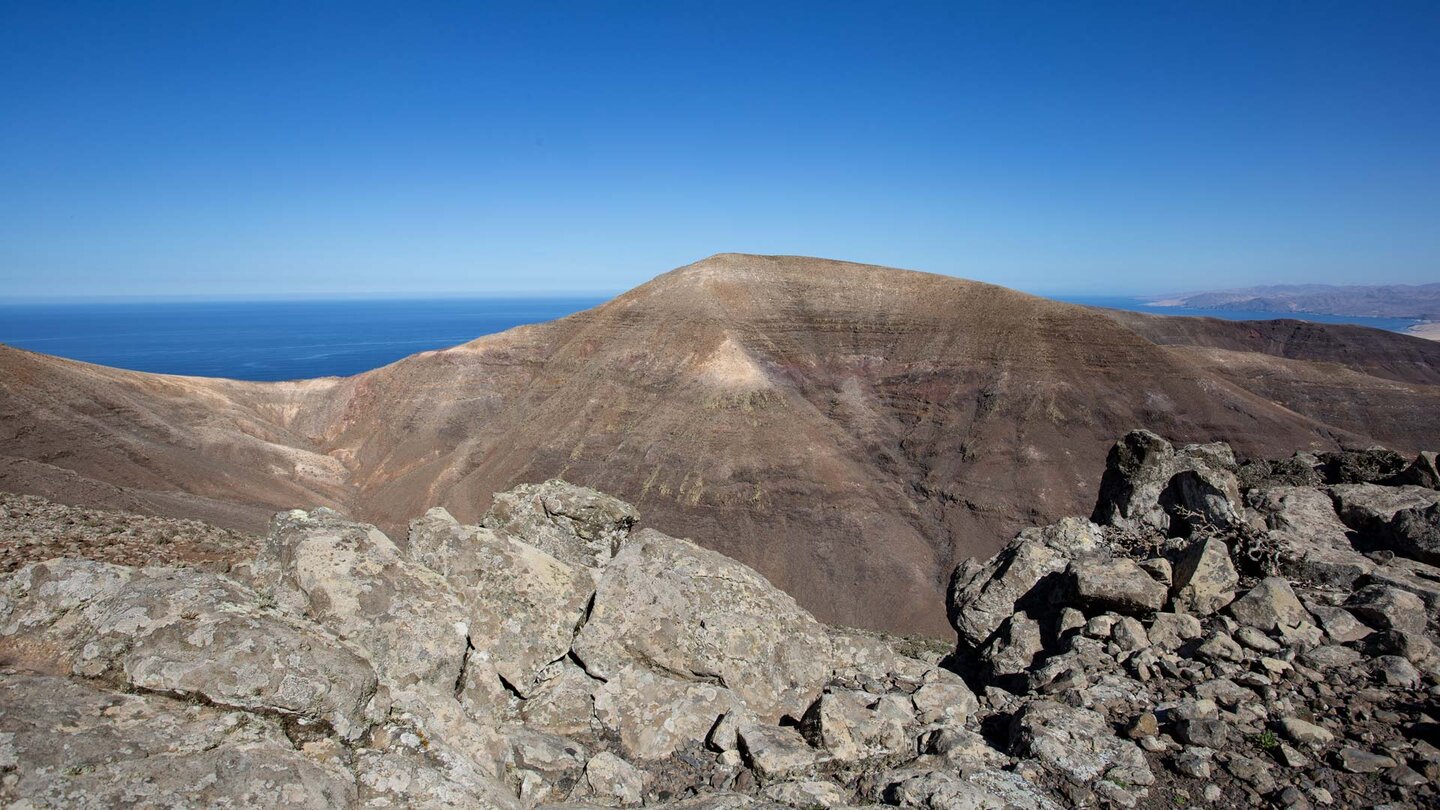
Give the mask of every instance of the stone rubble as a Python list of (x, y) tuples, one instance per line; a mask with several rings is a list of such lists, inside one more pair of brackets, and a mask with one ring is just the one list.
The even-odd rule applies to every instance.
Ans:
[(619, 500), (556, 480), (500, 493), (478, 527), (433, 508), (397, 540), (327, 509), (281, 513), (253, 559), (219, 571), (52, 558), (0, 578), (0, 802), (20, 808), (146, 806), (587, 808), (645, 806), (704, 809), (889, 806), (930, 808), (1435, 806), (1440, 775), (1440, 569), (1434, 568), (1440, 497), (1433, 453), (1409, 460), (1375, 449), (1240, 463), (1223, 443), (1179, 447), (1139, 430), (1116, 443), (1093, 516), (1025, 530), (992, 558), (958, 565), (946, 600), (957, 643), (945, 659), (905, 640), (824, 626), (750, 568), (687, 541), (637, 527), (639, 513)]

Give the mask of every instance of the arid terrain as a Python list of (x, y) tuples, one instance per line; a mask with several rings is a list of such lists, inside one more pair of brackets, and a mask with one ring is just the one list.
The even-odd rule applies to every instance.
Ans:
[(753, 566), (827, 622), (910, 632), (947, 633), (943, 597), (949, 573), (960, 560), (991, 555), (1019, 528), (1090, 511), (1109, 445), (1131, 427), (1147, 427), (1181, 442), (1225, 440), (1243, 457), (1383, 444), (1406, 453), (1440, 446), (1440, 344), (1375, 330), (1286, 321), (1257, 323), (1143, 316), (1061, 304), (999, 287), (942, 276), (817, 259), (723, 254), (671, 272), (587, 312), (415, 356), (356, 377), (267, 384), (136, 374), (0, 347), (0, 488), (63, 502), (196, 519), (257, 533), (278, 508), (328, 506), (391, 531), (434, 505), (475, 522), (500, 490), (557, 476), (634, 502), (654, 528), (696, 541)]

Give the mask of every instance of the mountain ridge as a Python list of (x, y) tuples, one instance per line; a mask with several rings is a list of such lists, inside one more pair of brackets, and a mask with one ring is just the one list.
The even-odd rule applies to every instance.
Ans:
[(1111, 438), (1137, 424), (1186, 441), (1230, 440), (1245, 454), (1383, 443), (1408, 452), (1440, 444), (1440, 434), (1418, 415), (1440, 407), (1440, 347), (1400, 335), (1323, 327), (1288, 337), (1255, 325), (1167, 324), (1055, 302), (980, 282), (832, 260), (719, 254), (662, 275), (591, 310), (417, 355), (353, 377), (274, 384), (163, 377), (103, 369), (0, 349), (0, 436), (0, 488), (53, 494), (63, 471), (135, 499), (142, 510), (207, 518), (222, 503), (240, 510), (221, 524), (254, 530), (259, 515), (299, 504), (333, 506), (390, 529), (433, 504), (445, 505), (461, 520), (476, 520), (496, 493), (523, 481), (564, 477), (637, 503), (663, 532), (689, 537), (757, 568), (828, 621), (911, 631), (945, 632), (939, 605), (949, 570), (962, 557), (990, 555), (1018, 527), (1085, 510)]

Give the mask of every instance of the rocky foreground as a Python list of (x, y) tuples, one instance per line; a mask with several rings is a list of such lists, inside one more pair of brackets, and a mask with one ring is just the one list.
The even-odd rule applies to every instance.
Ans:
[(1440, 774), (1440, 660), (1433, 635), (1440, 602), (1440, 486), (1433, 454), (1410, 461), (1377, 450), (1238, 464), (1225, 444), (1174, 447), (1153, 434), (1134, 432), (1111, 451), (1094, 516), (1026, 530), (992, 559), (961, 564), (950, 583), (948, 606), (959, 644), (942, 664), (893, 639), (825, 627), (751, 569), (717, 553), (645, 528), (627, 503), (556, 480), (503, 493), (476, 527), (432, 509), (397, 540), (326, 509), (280, 513), (254, 559), (220, 573), (192, 566), (136, 567), (71, 557), (30, 564), (0, 580), (0, 801), (16, 806), (561, 807), (663, 806), (681, 808), (898, 806), (926, 808), (1435, 805)]

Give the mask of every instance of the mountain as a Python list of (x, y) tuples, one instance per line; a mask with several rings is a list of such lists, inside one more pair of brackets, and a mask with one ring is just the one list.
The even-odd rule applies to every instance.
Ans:
[(489, 507), (493, 492), (556, 476), (614, 494), (638, 506), (648, 526), (695, 541), (755, 567), (826, 621), (910, 632), (945, 633), (942, 593), (957, 560), (992, 555), (1017, 528), (1089, 511), (1112, 437), (1141, 426), (1183, 441), (1229, 440), (1243, 456), (1381, 443), (1405, 452), (1439, 446), (1440, 345), (1376, 330), (1283, 322), (1252, 323), (1138, 316), (1064, 304), (958, 278), (819, 259), (724, 254), (675, 270), (589, 311), (412, 357), (355, 377), (272, 384), (161, 376), (113, 370), (10, 349), (0, 351), (0, 489), (162, 515), (200, 517), (231, 528), (258, 530), (275, 509), (325, 504), (391, 531), (435, 504), (472, 523)]
[(1440, 282), (1420, 285), (1325, 285), (1317, 284), (1264, 286), (1174, 295), (1151, 303), (1159, 305), (1240, 311), (1289, 312), (1369, 317), (1411, 318), (1427, 321), (1440, 321)]

